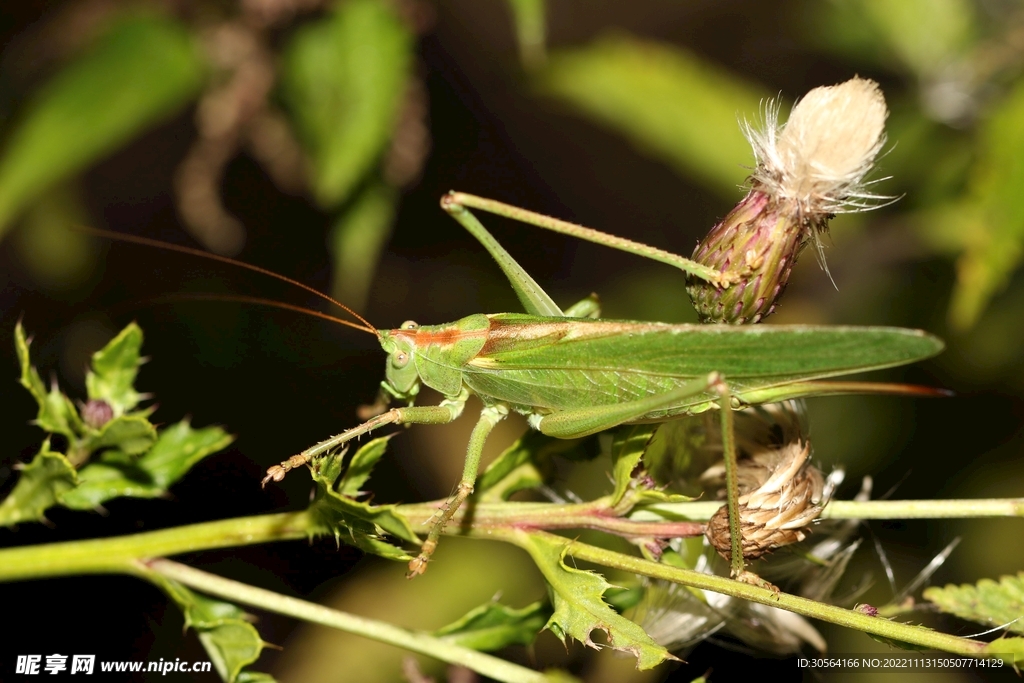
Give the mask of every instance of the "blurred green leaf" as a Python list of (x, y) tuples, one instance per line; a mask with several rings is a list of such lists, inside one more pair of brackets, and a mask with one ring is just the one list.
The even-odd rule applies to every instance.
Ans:
[(515, 541), (530, 554), (548, 584), (554, 611), (546, 626), (563, 642), (568, 635), (590, 647), (597, 647), (589, 635), (596, 629), (605, 631), (609, 647), (633, 654), (637, 659), (637, 669), (647, 670), (673, 657), (638, 625), (615, 612), (601, 597), (611, 586), (602, 575), (569, 567), (564, 562), (567, 539), (541, 532), (521, 532)]
[(546, 0), (507, 0), (513, 15), (521, 62), (528, 68), (540, 66), (546, 60), (546, 13), (547, 5)]
[(103, 400), (114, 408), (114, 415), (121, 415), (135, 407), (142, 398), (133, 386), (141, 361), (140, 352), (143, 341), (143, 331), (133, 321), (102, 349), (93, 354), (91, 364), (92, 368), (86, 377), (86, 385), (89, 399)]
[(361, 192), (352, 205), (340, 215), (334, 226), (330, 237), (331, 249), (334, 260), (334, 275), (331, 296), (357, 310), (365, 306), (372, 280), (382, 252), (391, 233), (398, 195), (394, 189), (380, 182), (375, 182)]
[[(398, 561), (407, 561), (413, 558), (400, 548), (393, 545), (385, 540), (385, 534), (390, 534), (406, 541), (419, 544), (419, 540), (407, 519), (398, 513), (395, 505), (374, 506), (365, 502), (360, 502), (339, 492), (338, 488), (343, 486), (342, 471), (342, 458), (340, 454), (328, 454), (319, 460), (313, 472), (313, 478), (317, 488), (314, 500), (310, 507), (311, 527), (315, 534), (331, 534), (338, 541), (353, 545), (367, 552)], [(368, 453), (354, 479), (366, 481), (365, 462), (373, 459)], [(379, 458), (383, 453), (376, 453), (376, 445), (372, 454)]]
[(22, 469), (18, 480), (10, 494), (0, 504), (0, 526), (10, 526), (23, 522), (33, 522), (45, 519), (44, 514), (47, 509), (60, 502), (64, 494), (76, 485), (77, 479), (75, 471), (64, 455), (50, 450), (48, 438), (31, 463)]
[(876, 41), (887, 43), (900, 60), (919, 76), (925, 76), (947, 67), (973, 43), (977, 31), (973, 4), (965, 0), (901, 0), (895, 3), (888, 0), (856, 0), (859, 10), (865, 14), (873, 27)]
[(241, 672), (242, 668), (256, 661), (265, 645), (244, 611), (234, 605), (199, 595), (179, 583), (151, 572), (148, 577), (160, 586), (179, 607), (184, 614), (186, 628), (194, 629), (222, 680), (227, 682), (242, 681), (274, 681), (268, 674)]
[(990, 579), (982, 579), (975, 585), (966, 584), (957, 586), (951, 584), (944, 587), (930, 587), (924, 591), (923, 596), (938, 607), (941, 611), (955, 615), (963, 619), (994, 627), (1005, 627), (1012, 632), (1024, 634), (1024, 572), (1020, 572), (1017, 576), (1004, 576), (997, 582)]
[(951, 208), (953, 215), (961, 221), (959, 228), (965, 250), (957, 264), (958, 279), (950, 310), (952, 324), (962, 329), (973, 326), (992, 296), (1003, 289), (1024, 255), (1024, 170), (1024, 81), (1020, 81), (981, 127), (977, 149), (978, 159), (973, 170), (968, 196), (964, 202)]
[[(529, 430), (493, 461), (477, 479), (474, 496), (477, 500), (496, 502), (506, 500), (515, 492), (535, 487), (545, 483), (553, 471), (551, 459), (555, 454), (570, 458), (574, 453), (592, 450), (590, 446), (596, 446), (596, 439), (560, 439), (547, 436), (537, 431)], [(587, 452), (583, 457), (597, 455)]]
[(743, 183), (753, 162), (752, 152), (740, 129), (739, 119), (756, 116), (765, 97), (759, 89), (679, 48), (618, 35), (605, 37), (581, 49), (560, 51), (552, 55), (546, 68), (539, 74), (539, 84), (543, 92), (567, 101), (591, 118), (623, 134), (646, 152), (673, 165), (680, 172), (703, 182), (726, 197), (735, 199), (737, 186)]
[(47, 432), (60, 434), (71, 440), (75, 440), (84, 427), (72, 402), (53, 385), (48, 393), (37, 371), (30, 363), (29, 343), (20, 320), (15, 327), (15, 345), (21, 371), (20, 382), (34, 397), (39, 407), (35, 423)]
[(1024, 664), (1024, 638), (1012, 637), (1010, 638), (1000, 638), (988, 644), (979, 654), (981, 656), (995, 656), (999, 657), (1006, 663), (1018, 669)]
[(20, 121), (8, 134), (0, 164), (0, 234), (28, 203), (53, 183), (74, 174), (181, 107), (194, 96), (202, 84), (204, 68), (192, 38), (183, 26), (168, 17), (144, 15), (121, 19), (84, 54), (74, 60), (44, 86), (22, 113)]
[(33, 279), (44, 287), (51, 290), (70, 290), (83, 284), (91, 273), (95, 256), (90, 237), (72, 228), (88, 223), (87, 212), (77, 192), (63, 182), (44, 192), (29, 206), (19, 228), (13, 236), (21, 262), (28, 268)]
[(495, 651), (510, 645), (529, 645), (533, 643), (537, 635), (545, 626), (551, 614), (551, 607), (546, 601), (533, 603), (518, 610), (492, 601), (473, 609), (458, 620), (438, 630), (433, 634), (462, 646), (481, 651)]
[(153, 447), (140, 458), (132, 458), (124, 451), (113, 451), (103, 454), (100, 461), (88, 464), (78, 473), (79, 485), (64, 495), (63, 504), (72, 509), (94, 509), (107, 500), (118, 497), (132, 497), (149, 498), (161, 496), (197, 463), (209, 455), (226, 448), (234, 438), (218, 427), (194, 429), (184, 420), (161, 431)]
[(298, 31), (286, 50), (281, 74), (283, 93), (314, 162), (316, 196), (321, 205), (332, 208), (344, 201), (377, 160), (388, 142), (399, 112), (411, 63), (414, 43), (410, 33), (388, 4), (372, 0), (352, 0), (338, 5), (333, 14)]

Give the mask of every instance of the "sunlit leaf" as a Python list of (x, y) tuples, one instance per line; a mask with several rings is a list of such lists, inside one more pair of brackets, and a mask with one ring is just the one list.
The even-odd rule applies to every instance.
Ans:
[(86, 385), (89, 399), (103, 400), (113, 407), (116, 415), (120, 415), (134, 408), (140, 400), (140, 395), (133, 387), (141, 361), (140, 352), (143, 341), (143, 332), (134, 321), (127, 326), (103, 348), (93, 354), (91, 362), (91, 370), (86, 377)]
[(726, 197), (735, 198), (737, 185), (743, 183), (753, 162), (752, 152), (740, 129), (739, 119), (755, 117), (765, 96), (759, 89), (691, 54), (672, 46), (616, 35), (600, 39), (585, 47), (553, 53), (539, 80), (542, 91), (569, 102), (586, 115), (626, 136), (645, 152), (669, 163), (682, 173), (703, 182)]
[(1024, 572), (1020, 572), (1017, 576), (1004, 576), (997, 582), (990, 579), (982, 579), (975, 585), (966, 584), (957, 586), (951, 584), (944, 587), (930, 587), (924, 591), (923, 596), (944, 612), (953, 614), (961, 618), (994, 627), (1005, 626), (1008, 631), (1024, 634)]
[(265, 645), (256, 629), (246, 617), (246, 613), (233, 604), (216, 600), (197, 594), (179, 583), (154, 573), (147, 576), (162, 587), (183, 612), (186, 626), (195, 630), (217, 672), (223, 681), (229, 682), (242, 681), (257, 682), (274, 681), (268, 674), (241, 672), (242, 668), (256, 661)]
[(382, 252), (390, 235), (396, 207), (397, 191), (377, 181), (362, 191), (354, 203), (341, 214), (334, 226), (330, 238), (334, 267), (332, 294), (335, 298), (358, 310), (365, 306), (371, 283)]
[(74, 174), (180, 108), (196, 94), (203, 80), (204, 68), (195, 44), (185, 28), (167, 16), (140, 15), (120, 20), (85, 53), (72, 61), (38, 92), (9, 133), (0, 162), (0, 235), (22, 209), (53, 183)]
[(878, 39), (887, 44), (900, 59), (918, 75), (934, 74), (938, 69), (947, 68), (955, 58), (971, 45), (977, 31), (973, 5), (966, 0), (902, 0), (896, 3), (885, 0), (855, 0), (859, 8), (868, 18)]
[(154, 445), (141, 458), (132, 458), (120, 451), (106, 452), (99, 461), (88, 464), (79, 473), (79, 485), (64, 495), (63, 504), (74, 509), (93, 509), (107, 500), (118, 497), (135, 497), (150, 498), (162, 495), (197, 463), (209, 455), (226, 448), (234, 438), (218, 427), (194, 429), (184, 420), (161, 431)]
[(515, 542), (529, 552), (548, 584), (554, 611), (546, 626), (561, 640), (571, 637), (591, 647), (598, 647), (590, 637), (594, 630), (605, 631), (609, 647), (628, 652), (637, 657), (637, 667), (641, 670), (649, 669), (673, 657), (667, 650), (659, 645), (638, 625), (615, 612), (603, 599), (603, 593), (612, 586), (599, 574), (570, 567), (564, 561), (568, 540), (542, 532), (519, 532)]
[(538, 431), (530, 430), (495, 459), (477, 479), (474, 496), (481, 501), (497, 501), (506, 500), (515, 492), (535, 487), (544, 483), (553, 471), (551, 460), (552, 456), (559, 455), (573, 459), (572, 456), (578, 454), (580, 459), (589, 459), (596, 455), (596, 439), (560, 439), (547, 436)]
[(481, 651), (494, 651), (510, 645), (530, 645), (545, 626), (551, 615), (551, 606), (546, 602), (537, 602), (517, 610), (495, 602), (489, 602), (472, 610), (458, 620), (436, 631), (434, 635), (462, 646)]
[(344, 201), (381, 155), (396, 122), (411, 64), (413, 39), (390, 5), (374, 0), (353, 0), (338, 5), (331, 15), (298, 31), (286, 50), (282, 72), (283, 93), (313, 160), (316, 197), (324, 207), (333, 207)]
[(344, 496), (355, 497), (364, 493), (361, 489), (370, 476), (375, 465), (385, 453), (391, 435), (374, 439), (364, 445), (353, 455), (337, 488), (339, 493)]
[(982, 126), (978, 146), (978, 158), (972, 175), (969, 196), (959, 214), (965, 221), (959, 226), (966, 251), (957, 263), (957, 286), (954, 293), (950, 314), (953, 324), (962, 329), (973, 325), (992, 296), (1003, 289), (1024, 255), (1024, 196), (1019, 189), (1024, 186), (1024, 81), (1020, 81)]
[(45, 511), (60, 502), (63, 495), (77, 484), (76, 472), (63, 454), (50, 450), (48, 439), (33, 460), (21, 470), (18, 480), (13, 489), (0, 504), (0, 526), (10, 526), (23, 522), (43, 521)]

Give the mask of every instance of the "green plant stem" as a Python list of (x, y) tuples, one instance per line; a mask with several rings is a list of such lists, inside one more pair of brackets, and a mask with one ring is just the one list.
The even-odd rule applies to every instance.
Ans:
[[(1024, 517), (1024, 497), (1003, 499), (908, 500), (884, 500), (856, 501), (834, 500), (827, 505), (820, 518), (825, 519), (927, 519), (954, 518), (1019, 517)], [(725, 503), (714, 501), (696, 501), (683, 503), (659, 504), (650, 507), (649, 509), (681, 516), (691, 520), (706, 520)]]
[(493, 679), (510, 683), (548, 683), (551, 679), (544, 674), (471, 649), (459, 646), (428, 634), (410, 631), (387, 623), (350, 614), (207, 573), (173, 561), (156, 559), (138, 565), (138, 572), (150, 570), (207, 594), (314, 623), (320, 624), (430, 656), (452, 664), (464, 666)]
[(27, 546), (0, 550), (0, 581), (9, 581), (92, 573), (138, 573), (136, 560), (210, 549), (250, 545), (273, 541), (308, 538), (312, 530), (309, 513), (302, 511), (222, 520), (118, 537)]
[[(986, 654), (987, 643), (950, 635), (917, 626), (896, 622), (804, 598), (751, 585), (723, 577), (670, 566), (566, 539), (566, 554), (580, 560), (731, 596), (786, 610), (894, 640), (966, 656), (978, 656)], [(515, 535), (523, 532), (508, 532), (508, 541), (522, 545), (522, 540)]]

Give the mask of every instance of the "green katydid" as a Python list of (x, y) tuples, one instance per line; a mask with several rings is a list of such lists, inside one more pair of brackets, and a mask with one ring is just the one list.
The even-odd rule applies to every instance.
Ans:
[[(694, 275), (728, 285), (727, 277), (686, 259), (650, 247), (489, 200), (451, 192), (441, 205), (481, 242), (502, 268), (528, 313), (475, 314), (445, 325), (420, 326), (410, 321), (393, 330), (380, 330), (344, 305), (303, 284), (261, 268), (208, 253), (133, 237), (116, 237), (233, 263), (289, 282), (327, 299), (354, 317), (358, 323), (272, 301), (236, 298), (314, 314), (375, 335), (388, 356), (375, 416), (268, 469), (263, 483), (282, 480), (287, 472), (333, 452), (351, 440), (388, 424), (445, 424), (459, 417), (471, 392), (485, 403), (469, 441), (462, 479), (423, 543), (419, 556), (410, 561), (409, 576), (423, 573), (446, 525), (473, 491), (483, 445), (491, 429), (512, 410), (526, 415), (531, 427), (556, 438), (577, 438), (631, 422), (658, 422), (723, 407), (734, 409), (795, 398), (843, 393), (926, 393), (922, 389), (900, 385), (822, 380), (847, 374), (908, 364), (940, 353), (943, 343), (922, 331), (882, 327), (682, 325), (598, 319), (597, 301), (587, 298), (563, 312), (467, 209), (468, 205), (671, 263)], [(737, 520), (737, 491), (732, 478), (732, 409), (721, 410), (734, 576), (744, 575)], [(445, 398), (436, 406), (413, 406), (422, 384), (439, 391)], [(385, 409), (392, 400), (408, 403), (404, 407)]]
[[(643, 245), (472, 195), (449, 193), (441, 205), (475, 236), (500, 264), (528, 314), (475, 314), (446, 325), (422, 326), (410, 321), (393, 330), (378, 330), (358, 316), (360, 329), (375, 334), (388, 357), (378, 404), (382, 412), (362, 424), (323, 441), (269, 469), (264, 484), (375, 429), (388, 424), (444, 424), (458, 418), (470, 394), (476, 394), (485, 405), (470, 438), (462, 479), (429, 533), (419, 556), (410, 562), (410, 577), (423, 572), (448, 521), (473, 492), (483, 444), (492, 428), (512, 410), (525, 415), (532, 427), (554, 438), (578, 438), (630, 422), (659, 422), (720, 407), (733, 408), (803, 397), (852, 392), (914, 393), (922, 390), (898, 385), (828, 381), (824, 378), (906, 364), (935, 355), (944, 347), (940, 340), (921, 331), (880, 327), (678, 325), (597, 319), (597, 302), (587, 299), (563, 312), (465, 207), (469, 204), (536, 225), (603, 243), (677, 265), (688, 273), (723, 284), (722, 276), (692, 261)], [(735, 484), (728, 483), (733, 575), (743, 575), (744, 561), (739, 549)], [(731, 410), (721, 410), (728, 478), (732, 476)], [(422, 384), (435, 389), (446, 398), (437, 406), (413, 406)], [(408, 406), (383, 410), (391, 400), (406, 402)]]

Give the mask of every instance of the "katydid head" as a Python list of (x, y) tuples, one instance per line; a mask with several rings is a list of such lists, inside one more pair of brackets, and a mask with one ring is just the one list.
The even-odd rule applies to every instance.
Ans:
[(396, 330), (383, 330), (379, 331), (381, 346), (388, 355), (386, 366), (386, 381), (396, 395), (401, 398), (412, 398), (418, 393), (420, 380), (413, 358), (415, 346), (412, 336), (401, 333), (418, 329), (419, 325), (412, 321), (406, 321)]

